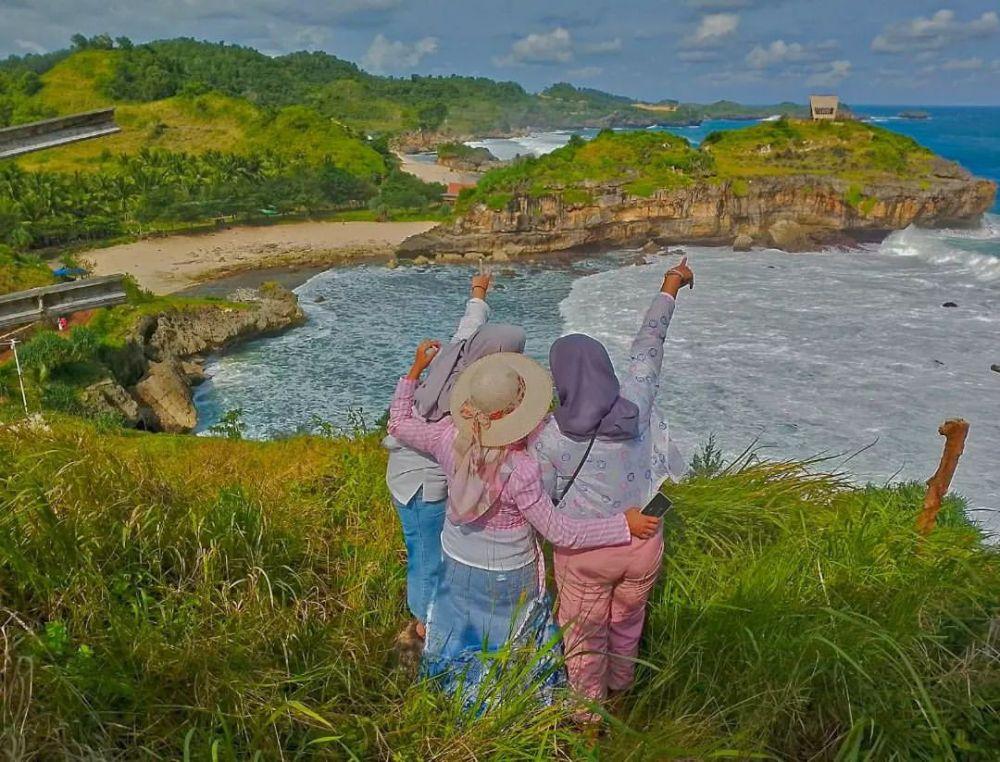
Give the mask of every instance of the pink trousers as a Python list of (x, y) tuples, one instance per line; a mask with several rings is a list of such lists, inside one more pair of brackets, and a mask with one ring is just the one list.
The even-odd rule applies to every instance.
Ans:
[(556, 550), (554, 557), (555, 578), (558, 590), (558, 623), (565, 629), (564, 646), (570, 683), (577, 694), (601, 702), (610, 690), (622, 690), (630, 686), (634, 680), (635, 660), (644, 623), (646, 602), (659, 574), (662, 562), (663, 544), (662, 533), (654, 537), (644, 541), (633, 538), (629, 546), (599, 548), (585, 551)]

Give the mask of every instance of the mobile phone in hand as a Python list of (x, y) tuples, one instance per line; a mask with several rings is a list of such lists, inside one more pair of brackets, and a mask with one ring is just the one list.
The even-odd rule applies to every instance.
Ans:
[(641, 511), (643, 515), (649, 516), (657, 518), (661, 518), (672, 508), (673, 504), (671, 500), (661, 493), (657, 493), (653, 497)]

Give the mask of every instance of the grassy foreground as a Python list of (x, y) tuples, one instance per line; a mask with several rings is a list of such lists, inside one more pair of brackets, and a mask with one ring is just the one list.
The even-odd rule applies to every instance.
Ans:
[(110, 759), (499, 759), (600, 758), (988, 759), (1000, 741), (1000, 667), (996, 638), (1000, 559), (962, 519), (959, 500), (949, 501), (938, 529), (922, 545), (911, 531), (922, 492), (916, 487), (854, 489), (794, 464), (753, 464), (671, 488), (678, 518), (669, 527), (663, 578), (653, 596), (637, 686), (617, 704), (609, 736), (593, 751), (566, 721), (565, 709), (531, 710), (519, 703), (476, 720), (392, 664), (391, 641), (405, 619), (403, 547), (383, 482), (384, 458), (375, 433), (343, 438), (300, 436), (269, 443), (139, 434), (56, 417), (46, 430), (0, 428), (0, 746), (11, 759), (91, 758)]

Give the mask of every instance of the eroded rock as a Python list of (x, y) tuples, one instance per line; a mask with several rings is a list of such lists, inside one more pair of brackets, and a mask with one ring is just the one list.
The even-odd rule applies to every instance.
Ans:
[(135, 387), (135, 397), (150, 409), (155, 429), (169, 433), (188, 433), (197, 425), (197, 411), (194, 405), (191, 390), (179, 361), (172, 359), (150, 363), (147, 373)]
[(139, 427), (146, 422), (138, 401), (122, 386), (116, 380), (106, 379), (87, 387), (81, 394), (81, 402), (88, 411), (95, 414), (108, 414), (120, 417), (128, 427)]

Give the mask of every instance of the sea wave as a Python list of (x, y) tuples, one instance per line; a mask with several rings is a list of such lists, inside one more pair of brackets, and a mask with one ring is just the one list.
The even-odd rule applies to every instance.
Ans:
[(967, 229), (951, 229), (933, 230), (911, 227), (891, 234), (876, 249), (879, 253), (892, 256), (915, 257), (954, 272), (965, 272), (982, 281), (1000, 282), (1000, 215), (986, 214), (980, 227)]

